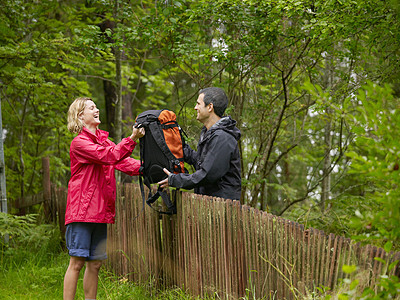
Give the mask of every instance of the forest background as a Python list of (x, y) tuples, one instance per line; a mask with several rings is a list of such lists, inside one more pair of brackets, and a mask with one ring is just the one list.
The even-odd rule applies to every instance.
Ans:
[[(3, 0), (0, 13), (0, 87), (8, 197), (10, 209), (14, 201), (39, 192), (42, 188), (41, 158), (50, 157), (51, 181), (66, 188), (69, 177), (69, 147), (73, 135), (67, 131), (66, 113), (71, 102), (80, 95), (92, 97), (100, 109), (102, 123), (99, 127), (108, 131), (115, 142), (128, 135), (135, 118), (142, 110), (167, 108), (175, 111), (181, 126), (189, 137), (187, 142), (195, 149), (201, 126), (197, 121), (194, 107), (200, 88), (217, 85), (225, 90), (230, 100), (228, 112), (237, 122), (242, 134), (240, 142), (243, 186), (242, 203), (315, 228), (379, 246), (393, 244), (393, 249), (400, 250), (400, 195), (399, 184), (400, 130), (399, 100), (400, 94), (400, 1), (359, 0), (309, 1), (285, 0), (248, 0), (140, 1), (112, 0), (62, 1), (50, 0), (32, 1)], [(133, 180), (122, 176), (121, 181)]]

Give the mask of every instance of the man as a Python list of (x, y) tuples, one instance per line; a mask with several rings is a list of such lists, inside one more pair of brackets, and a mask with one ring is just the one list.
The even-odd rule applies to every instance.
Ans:
[(195, 109), (197, 112), (197, 120), (201, 122), (204, 126), (201, 132), (198, 144), (197, 152), (193, 150), (186, 144), (184, 148), (184, 161), (194, 166), (196, 171), (192, 174), (174, 174), (165, 169), (163, 170), (169, 177), (157, 183), (162, 187), (166, 187), (170, 186), (178, 188), (190, 189), (194, 188), (195, 193), (228, 199), (236, 200), (240, 200), (241, 194), (241, 164), (238, 143), (241, 134), (239, 130), (236, 126), (236, 121), (228, 117), (222, 117), (228, 105), (228, 99), (225, 93), (222, 89), (215, 87), (211, 87), (200, 90)]

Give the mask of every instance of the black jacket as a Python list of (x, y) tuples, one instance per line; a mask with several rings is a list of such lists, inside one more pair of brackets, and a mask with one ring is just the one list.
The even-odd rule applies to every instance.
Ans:
[(203, 126), (198, 144), (197, 152), (193, 150), (186, 144), (184, 148), (184, 158), (186, 162), (194, 166), (196, 171), (192, 174), (171, 174), (169, 177), (169, 185), (174, 187), (188, 189), (194, 188), (195, 193), (235, 200), (240, 200), (241, 192), (241, 166), (238, 142), (241, 135), (240, 131), (236, 126), (236, 122), (229, 117), (225, 117), (221, 119), (208, 130)]

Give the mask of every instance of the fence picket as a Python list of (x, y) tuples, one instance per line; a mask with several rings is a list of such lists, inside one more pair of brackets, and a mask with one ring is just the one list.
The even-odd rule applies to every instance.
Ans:
[(329, 285), (332, 289), (334, 285), (334, 284), (333, 280), (335, 271), (335, 267), (337, 266), (337, 261), (336, 257), (337, 251), (338, 238), (340, 237), (333, 237), (333, 234), (332, 236), (333, 242), (333, 246), (330, 250), (330, 254), (331, 258), (329, 274)]
[(229, 243), (228, 242), (228, 247), (229, 269), (229, 280), (231, 288), (231, 293), (232, 298), (238, 298), (238, 284), (239, 286), (237, 269), (238, 265), (238, 259), (239, 257), (235, 245), (237, 237), (237, 232), (235, 232), (235, 212), (233, 208), (233, 200), (226, 200), (227, 220), (227, 235)]
[(314, 290), (315, 283), (316, 273), (316, 246), (317, 246), (316, 242), (316, 238), (317, 234), (316, 235), (316, 230), (312, 228), (310, 228), (311, 233), (310, 238), (310, 245), (311, 249), (310, 256), (310, 288), (311, 286)]
[[(291, 279), (291, 285), (292, 287), (296, 285), (295, 282), (295, 271), (294, 273), (295, 263), (293, 257), (293, 249), (294, 243), (293, 245), (294, 227), (291, 221), (287, 221), (287, 230), (288, 248), (288, 252), (287, 256), (288, 262), (290, 268), (289, 271), (289, 275)], [(288, 299), (293, 299), (293, 293), (291, 290), (288, 296)]]
[(199, 276), (201, 284), (200, 285), (200, 290), (199, 295), (205, 295), (205, 288), (208, 284), (207, 277), (209, 274), (209, 265), (205, 259), (209, 254), (208, 252), (209, 248), (207, 244), (209, 240), (207, 237), (206, 224), (207, 226), (207, 220), (205, 212), (205, 208), (206, 202), (200, 201), (196, 201), (199, 212), (198, 237), (198, 241), (197, 241), (199, 249)]
[(217, 268), (216, 270), (217, 262), (217, 256), (216, 247), (217, 249), (216, 240), (215, 227), (214, 225), (215, 211), (213, 207), (214, 202), (207, 197), (206, 202), (206, 208), (209, 212), (208, 217), (208, 229), (209, 233), (208, 235), (210, 248), (210, 252), (208, 257), (207, 257), (209, 265), (209, 270), (210, 274), (207, 278), (208, 282), (207, 289), (208, 287), (207, 294), (211, 292), (216, 289), (217, 275)]
[(267, 233), (268, 247), (267, 251), (268, 255), (267, 257), (268, 261), (267, 266), (268, 281), (268, 285), (265, 290), (266, 290), (266, 296), (267, 294), (270, 298), (274, 293), (275, 295), (276, 285), (275, 271), (274, 266), (277, 264), (273, 261), (275, 257), (275, 251), (276, 247), (275, 242), (274, 217), (274, 216), (270, 214), (267, 214), (267, 229), (268, 229)]
[(314, 257), (315, 262), (314, 263), (314, 273), (313, 284), (317, 287), (319, 287), (320, 283), (319, 279), (320, 275), (320, 266), (321, 268), (320, 259), (321, 245), (320, 241), (321, 237), (321, 231), (319, 230), (314, 229), (314, 235), (315, 239), (314, 244), (314, 250), (315, 248), (313, 259)]
[(182, 195), (181, 199), (177, 198), (177, 211), (180, 213), (177, 213), (177, 221), (176, 225), (175, 230), (177, 236), (176, 241), (174, 244), (174, 255), (175, 255), (172, 259), (174, 264), (174, 270), (175, 274), (173, 274), (175, 281), (175, 285), (182, 286), (186, 287), (185, 282), (185, 268), (184, 270), (185, 259), (184, 246), (185, 248), (184, 238), (184, 234), (185, 226), (182, 225), (187, 223), (184, 222), (185, 215), (185, 211), (183, 203), (185, 201), (189, 201), (187, 195)]

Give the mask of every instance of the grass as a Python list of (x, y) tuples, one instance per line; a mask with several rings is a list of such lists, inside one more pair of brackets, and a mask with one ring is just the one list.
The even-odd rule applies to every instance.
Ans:
[(0, 299), (62, 299), (63, 277), (63, 273), (65, 273), (65, 265), (67, 261), (62, 254), (46, 262), (42, 261), (40, 257), (32, 253), (32, 255), (27, 254), (26, 258), (21, 261), (12, 260), (7, 262), (9, 263), (8, 268), (4, 268), (0, 274)]
[[(61, 236), (57, 226), (45, 224), (36, 225), (36, 216), (29, 217), (16, 217), (0, 213), (0, 299), (8, 300), (63, 299), (63, 279), (69, 263), (69, 256), (62, 246)], [(146, 288), (118, 278), (113, 274), (102, 267), (99, 278), (98, 299), (154, 299), (153, 292), (149, 292)], [(83, 269), (79, 278), (76, 299), (84, 299), (83, 288)], [(3, 237), (9, 235), (9, 243), (5, 243)]]
[[(34, 225), (31, 220), (8, 217), (2, 219), (0, 213), (0, 299), (10, 300), (63, 299), (63, 279), (69, 263), (69, 256), (62, 246), (60, 233), (54, 225)], [(129, 300), (133, 299), (176, 300), (195, 300), (199, 299), (218, 300), (223, 299), (217, 294), (201, 298), (191, 296), (179, 288), (161, 290), (154, 287), (151, 282), (140, 285), (129, 281), (123, 277), (119, 277), (102, 267), (99, 276), (97, 300)], [(337, 290), (328, 292), (320, 290), (308, 292), (304, 295), (300, 295), (295, 299), (400, 299), (400, 281), (396, 278), (382, 277), (378, 294), (371, 290), (363, 291), (363, 280), (355, 273), (352, 280), (337, 286)], [(82, 270), (78, 283), (76, 299), (84, 299), (83, 288), (83, 278), (84, 270)], [(6, 245), (1, 237), (5, 234), (9, 235), (11, 241)], [(273, 300), (278, 299), (273, 295), (266, 295), (263, 299)], [(241, 299), (252, 299), (250, 293)], [(286, 282), (290, 282), (291, 278), (286, 278)]]
[[(7, 300), (22, 300), (62, 299), (63, 291), (63, 280), (65, 272), (68, 266), (69, 258), (67, 253), (61, 252), (49, 258), (43, 259), (43, 253), (28, 252), (23, 259), (20, 255), (15, 255), (15, 259), (9, 259), (3, 261), (0, 274), (0, 299)], [(98, 295), (97, 300), (105, 299), (109, 300), (114, 299), (122, 300), (139, 299), (194, 299), (180, 290), (160, 291), (143, 286), (130, 282), (123, 278), (119, 278), (102, 267), (99, 277)], [(79, 277), (76, 298), (74, 299), (84, 299), (83, 288), (83, 270)]]
[[(65, 272), (68, 266), (69, 258), (67, 253), (61, 252), (49, 258), (43, 259), (43, 253), (28, 252), (23, 259), (19, 254), (14, 257), (17, 259), (7, 259), (2, 266), (0, 274), (0, 299), (7, 300), (22, 300), (62, 299), (63, 291), (63, 281)], [(143, 286), (130, 282), (123, 278), (119, 278), (102, 267), (99, 277), (98, 295), (97, 299), (117, 300), (144, 299), (194, 299), (180, 290), (160, 291)], [(74, 299), (84, 299), (83, 288), (83, 270), (79, 277), (76, 298)]]
[[(3, 270), (0, 274), (0, 299), (7, 299), (11, 300), (24, 299), (62, 299), (63, 289), (63, 278), (69, 262), (69, 257), (66, 253), (62, 252), (49, 261), (42, 261), (41, 258), (34, 254), (22, 262), (19, 263), (15, 261), (9, 266), (8, 270)], [(102, 268), (100, 273), (98, 293), (98, 299), (152, 299), (151, 294), (142, 287), (133, 284), (119, 279), (111, 273)], [(76, 299), (84, 299), (82, 283), (83, 279), (83, 273), (82, 271), (78, 283)]]
[[(62, 246), (60, 231), (54, 225), (35, 225), (33, 220), (19, 219), (3, 215), (3, 219), (0, 218), (0, 300), (22, 300), (63, 299), (63, 279), (69, 263), (69, 256)], [(190, 296), (179, 288), (161, 291), (149, 285), (139, 285), (117, 276), (103, 267), (100, 269), (97, 300), (110, 300), (153, 299), (157, 300), (166, 299), (177, 299), (187, 300), (200, 298)], [(84, 270), (82, 270), (78, 281), (77, 292), (75, 299), (84, 299), (83, 286), (83, 278)], [(4, 243), (3, 234), (9, 235), (9, 244)]]
[[(44, 255), (44, 251), (27, 251), (18, 250), (7, 258), (2, 260), (2, 265), (0, 265), (0, 299), (5, 300), (37, 300), (50, 299), (55, 300), (63, 298), (63, 280), (69, 261), (69, 255), (64, 251)], [(215, 300), (220, 299), (218, 296), (202, 298), (191, 296), (179, 288), (164, 290), (158, 290), (150, 286), (142, 286), (128, 281), (124, 278), (119, 277), (102, 267), (99, 276), (98, 295), (97, 300), (130, 300), (134, 299), (147, 300), (189, 300), (204, 299)], [(83, 287), (83, 271), (82, 269), (78, 282), (77, 293), (75, 299), (84, 300)]]

